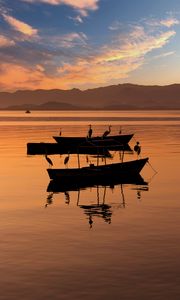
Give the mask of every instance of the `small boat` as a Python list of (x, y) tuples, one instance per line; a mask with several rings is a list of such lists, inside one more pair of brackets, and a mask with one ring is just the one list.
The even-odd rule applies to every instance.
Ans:
[(98, 144), (96, 143), (98, 143), (112, 141), (112, 142), (120, 145), (124, 145), (129, 143), (129, 142), (132, 138), (134, 134), (120, 134), (118, 135), (111, 135), (103, 137), (104, 136), (98, 136), (89, 138), (85, 137), (71, 137), (57, 136), (53, 136), (57, 143), (61, 143), (63, 145), (76, 145), (78, 146), (82, 144), (83, 143), (90, 142)]
[(30, 155), (61, 154), (65, 154), (69, 152), (71, 154), (79, 153), (80, 154), (90, 154), (94, 155), (97, 154), (101, 155), (101, 154), (107, 157), (111, 157), (110, 156), (109, 150), (117, 150), (127, 152), (132, 152), (132, 150), (128, 144), (126, 145), (120, 145), (116, 144), (116, 145), (110, 143), (110, 139), (104, 148), (103, 143), (103, 141), (98, 143), (94, 142), (93, 144), (87, 142), (83, 143), (80, 147), (75, 146), (71, 144), (67, 145), (62, 145), (59, 143), (47, 143), (43, 142), (37, 143), (27, 143), (27, 154)]
[(140, 173), (142, 169), (148, 161), (148, 158), (142, 158), (144, 159), (139, 159), (130, 161), (101, 165), (97, 165), (91, 164), (87, 167), (71, 168), (64, 169), (66, 168), (48, 168), (47, 171), (49, 176), (51, 180), (73, 180), (74, 182), (78, 182), (88, 180), (92, 180), (92, 179), (96, 180), (101, 178), (105, 178), (111, 176), (111, 177), (115, 177), (117, 176), (122, 178), (125, 176), (129, 176), (131, 177), (136, 175)]
[(32, 112), (30, 110), (26, 110), (26, 111), (24, 112), (28, 114)]

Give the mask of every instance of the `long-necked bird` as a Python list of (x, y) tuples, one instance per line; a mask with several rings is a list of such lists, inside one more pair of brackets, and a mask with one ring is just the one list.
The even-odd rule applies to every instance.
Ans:
[(88, 136), (86, 137), (91, 138), (92, 137), (92, 133), (93, 131), (91, 125), (92, 124), (89, 125)]
[(102, 137), (104, 138), (105, 137), (110, 134), (111, 130), (111, 125), (109, 125), (109, 130), (107, 130), (104, 132)]
[(64, 165), (67, 165), (70, 157), (70, 153), (67, 154), (69, 155), (65, 157), (64, 161)]
[(49, 164), (49, 167), (53, 166), (53, 163), (51, 159), (46, 155), (45, 154), (45, 158)]
[(138, 141), (134, 147), (134, 151), (138, 154), (136, 155), (139, 155), (141, 151), (141, 145), (140, 147), (139, 143)]

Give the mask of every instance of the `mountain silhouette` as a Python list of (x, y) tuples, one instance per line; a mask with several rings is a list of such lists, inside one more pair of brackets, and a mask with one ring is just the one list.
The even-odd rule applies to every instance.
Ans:
[(78, 89), (64, 90), (57, 89), (49, 90), (19, 90), (15, 92), (0, 92), (0, 109), (53, 109), (57, 110), (76, 109), (180, 109), (180, 84), (175, 84), (163, 86), (153, 85), (155, 86), (147, 86), (131, 84), (127, 83), (128, 84), (122, 84), (96, 88), (82, 91)]

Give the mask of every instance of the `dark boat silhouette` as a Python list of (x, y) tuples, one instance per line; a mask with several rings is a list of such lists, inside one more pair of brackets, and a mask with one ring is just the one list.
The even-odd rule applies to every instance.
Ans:
[[(88, 141), (97, 144), (103, 142), (107, 142), (110, 140), (117, 144), (122, 145), (128, 144), (129, 142), (132, 138), (134, 134), (121, 134), (117, 135), (112, 135), (104, 136), (99, 136), (88, 138)], [(75, 145), (79, 146), (81, 144), (86, 142), (87, 141), (87, 137), (69, 137), (57, 136), (53, 136), (57, 143), (59, 143), (63, 145)]]
[(50, 178), (50, 179), (55, 180), (71, 180), (80, 182), (81, 181), (88, 180), (92, 180), (92, 178), (95, 180), (100, 178), (113, 177), (117, 177), (122, 178), (128, 176), (132, 177), (140, 173), (140, 172), (145, 165), (148, 161), (148, 158), (142, 158), (144, 159), (140, 159), (129, 161), (102, 165), (98, 165), (90, 164), (90, 165), (86, 167), (72, 168), (48, 168), (47, 171)]
[(130, 152), (132, 153), (132, 150), (128, 144), (124, 145), (115, 145), (111, 143), (108, 142), (109, 145), (101, 146), (95, 145), (91, 143), (87, 142), (86, 142), (79, 146), (73, 145), (74, 144), (68, 145), (62, 145), (59, 143), (47, 143), (43, 142), (39, 143), (33, 143), (29, 142), (31, 143), (27, 143), (27, 153), (28, 155), (32, 155), (59, 154), (65, 154), (69, 152), (72, 154), (77, 154), (75, 153), (84, 154), (90, 154), (94, 155), (99, 153), (99, 156), (103, 154), (107, 157), (111, 156), (110, 155), (108, 151), (111, 150), (121, 151)]

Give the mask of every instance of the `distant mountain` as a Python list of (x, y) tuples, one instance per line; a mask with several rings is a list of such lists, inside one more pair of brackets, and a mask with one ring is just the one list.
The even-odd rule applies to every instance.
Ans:
[(8, 106), (7, 109), (10, 110), (79, 110), (80, 108), (71, 104), (58, 102), (47, 102), (39, 105), (33, 104), (28, 104), (16, 105)]
[(13, 93), (5, 92), (0, 92), (0, 108), (3, 109), (9, 108), (10, 109), (52, 109), (56, 110), (79, 109), (152, 109), (180, 109), (180, 84), (175, 84), (164, 86), (148, 86), (129, 84), (121, 84), (104, 87), (101, 87), (82, 91), (78, 89), (64, 90), (55, 89), (53, 90), (36, 90), (32, 91), (28, 90), (21, 90)]

